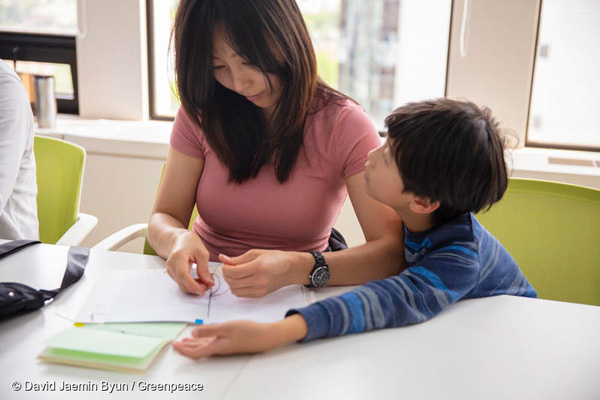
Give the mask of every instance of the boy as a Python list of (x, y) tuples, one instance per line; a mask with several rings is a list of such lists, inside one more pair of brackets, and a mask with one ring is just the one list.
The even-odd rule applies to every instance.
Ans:
[(192, 333), (194, 337), (175, 343), (174, 347), (182, 354), (196, 359), (216, 354), (252, 353), (268, 350), (293, 341), (307, 341), (319, 338), (407, 325), (426, 321), (460, 299), (491, 296), (505, 294), (537, 298), (537, 293), (528, 282), (510, 255), (494, 237), (482, 227), (472, 214), (489, 207), (503, 197), (508, 181), (503, 145), (496, 123), (487, 109), (482, 110), (472, 103), (443, 99), (407, 104), (395, 110), (386, 120), (389, 138), (386, 144), (369, 153), (365, 174), (367, 192), (373, 198), (392, 207), (403, 219), (405, 230), (405, 257), (409, 267), (398, 275), (382, 280), (370, 282), (352, 291), (334, 298), (329, 298), (298, 310), (290, 310), (283, 321), (268, 324), (240, 321), (195, 328)]

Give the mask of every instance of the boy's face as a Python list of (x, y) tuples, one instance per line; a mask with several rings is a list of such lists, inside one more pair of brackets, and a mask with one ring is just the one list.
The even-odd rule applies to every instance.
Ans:
[(368, 159), (365, 165), (366, 169), (364, 175), (366, 183), (366, 191), (372, 198), (390, 206), (399, 212), (407, 208), (414, 196), (410, 193), (403, 193), (404, 189), (404, 184), (399, 172), (395, 159), (389, 145), (389, 138), (382, 146), (369, 152)]

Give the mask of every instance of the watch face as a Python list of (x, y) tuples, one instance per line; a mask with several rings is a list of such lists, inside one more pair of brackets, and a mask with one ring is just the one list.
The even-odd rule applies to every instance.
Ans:
[(326, 285), (328, 281), (330, 276), (330, 272), (328, 267), (323, 266), (318, 268), (313, 272), (311, 279), (312, 283), (313, 287), (322, 287)]

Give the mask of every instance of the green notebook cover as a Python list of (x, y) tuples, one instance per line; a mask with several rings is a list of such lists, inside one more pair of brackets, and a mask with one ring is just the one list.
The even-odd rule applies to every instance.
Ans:
[(187, 324), (181, 323), (125, 323), (123, 324), (86, 324), (80, 327), (75, 326), (62, 331), (47, 340), (46, 347), (38, 357), (42, 360), (48, 362), (127, 372), (144, 372), (152, 363), (160, 351), (180, 333)]

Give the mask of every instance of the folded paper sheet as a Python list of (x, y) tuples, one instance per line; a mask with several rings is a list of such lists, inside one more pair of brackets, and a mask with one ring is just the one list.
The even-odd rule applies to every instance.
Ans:
[(253, 320), (260, 322), (273, 322), (283, 318), (287, 310), (304, 306), (309, 303), (308, 296), (299, 285), (285, 287), (260, 299), (240, 298), (232, 294), (221, 273), (220, 264), (210, 264), (215, 278), (215, 286), (202, 297), (183, 293), (164, 270), (141, 270), (113, 271), (102, 276), (75, 318), (77, 322), (168, 322), (213, 323), (239, 319)]
[(176, 338), (186, 325), (182, 323), (139, 323), (137, 324), (87, 324), (82, 327), (72, 327), (62, 331), (49, 339), (44, 350), (39, 356), (42, 361), (126, 372), (143, 372), (148, 368), (164, 346)]

